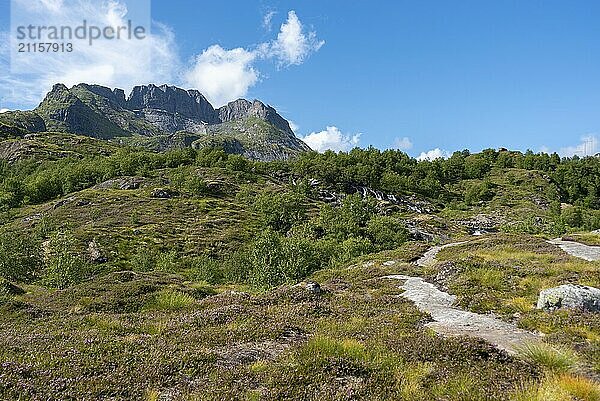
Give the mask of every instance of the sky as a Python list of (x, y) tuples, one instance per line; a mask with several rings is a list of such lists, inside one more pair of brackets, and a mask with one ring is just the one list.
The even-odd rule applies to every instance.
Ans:
[[(348, 150), (355, 146), (400, 149), (415, 157), (428, 158), (444, 157), (457, 150), (506, 147), (510, 149), (558, 152), (564, 156), (600, 153), (600, 1), (558, 0), (353, 1), (349, 0), (244, 1), (160, 0), (151, 1), (152, 34), (143, 50), (151, 53), (151, 64), (138, 63), (132, 54), (141, 54), (139, 48), (98, 46), (68, 63), (42, 62), (44, 69), (30, 75), (8, 69), (9, 0), (0, 0), (0, 111), (35, 107), (54, 81), (72, 85), (82, 81), (132, 89), (133, 85), (166, 83), (202, 91), (216, 107), (241, 97), (267, 102), (293, 123), (294, 132), (316, 150)], [(29, 4), (37, 2), (74, 22), (78, 17), (71, 0), (26, 0)], [(114, 14), (122, 0), (92, 0), (96, 4), (104, 4)]]

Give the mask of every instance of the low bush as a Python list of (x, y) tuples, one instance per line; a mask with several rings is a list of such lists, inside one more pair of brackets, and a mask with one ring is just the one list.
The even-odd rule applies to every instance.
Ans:
[(23, 282), (30, 282), (36, 279), (43, 267), (42, 253), (40, 244), (24, 235), (20, 235), (8, 232), (0, 233), (0, 277), (4, 278), (10, 281)]
[(46, 268), (43, 274), (42, 281), (46, 286), (54, 288), (63, 289), (78, 283), (92, 275), (91, 266), (78, 254), (74, 237), (68, 233), (58, 232), (52, 236), (48, 245), (48, 259)]

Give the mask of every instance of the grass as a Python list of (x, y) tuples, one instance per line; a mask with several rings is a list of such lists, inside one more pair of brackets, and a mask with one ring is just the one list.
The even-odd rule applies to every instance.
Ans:
[(525, 386), (514, 394), (511, 399), (513, 401), (600, 401), (600, 386), (598, 383), (586, 378), (565, 374), (561, 375), (551, 375), (544, 377), (540, 383), (531, 383)]
[[(157, 400), (169, 395), (175, 400), (262, 399), (338, 400), (343, 399), (410, 400), (507, 400), (514, 396), (521, 400), (597, 400), (597, 385), (572, 373), (582, 367), (600, 372), (600, 322), (599, 317), (590, 314), (540, 311), (533, 308), (540, 289), (570, 281), (599, 286), (598, 264), (574, 260), (536, 236), (497, 234), (439, 253), (440, 265), (419, 268), (411, 262), (432, 244), (412, 241), (395, 250), (369, 255), (314, 273), (309, 279), (319, 282), (326, 291), (318, 296), (299, 286), (288, 285), (261, 291), (226, 281), (221, 260), (244, 245), (261, 230), (256, 214), (236, 194), (243, 187), (256, 192), (266, 187), (284, 191), (287, 177), (243, 176), (220, 168), (193, 168), (187, 170), (163, 169), (147, 172), (141, 187), (133, 190), (91, 188), (71, 194), (63, 205), (55, 201), (21, 208), (1, 217), (8, 228), (28, 233), (57, 231), (67, 221), (82, 250), (94, 238), (109, 262), (95, 267), (91, 277), (64, 290), (55, 291), (33, 285), (25, 286), (26, 294), (1, 296), (0, 308), (0, 399), (72, 399)], [(459, 305), (478, 312), (492, 312), (527, 329), (543, 331), (548, 344), (528, 346), (521, 357), (512, 357), (476, 339), (439, 337), (424, 327), (431, 319), (402, 297), (396, 283), (379, 277), (390, 274), (420, 275), (458, 295)], [(456, 219), (470, 219), (477, 213), (512, 211), (509, 217), (516, 220), (540, 208), (531, 201), (537, 192), (525, 184), (532, 180), (538, 189), (551, 185), (535, 173), (513, 172), (514, 185), (498, 172), (491, 174), (497, 196), (488, 203), (428, 216), (407, 213), (401, 216), (436, 234), (467, 235)], [(227, 183), (219, 193), (188, 194), (184, 191), (170, 199), (152, 199), (152, 188), (177, 187), (177, 177), (195, 174), (203, 180)], [(67, 142), (71, 156), (98, 146), (94, 140), (70, 141), (57, 134), (35, 144), (37, 151), (53, 153)]]
[(151, 309), (171, 311), (175, 311), (183, 309), (188, 308), (196, 302), (194, 297), (186, 293), (180, 291), (168, 290), (163, 290), (157, 294), (155, 298), (153, 303), (149, 306)]
[(579, 357), (570, 349), (563, 347), (551, 346), (541, 342), (533, 343), (524, 344), (518, 351), (521, 356), (540, 367), (544, 370), (553, 373), (565, 373), (574, 371), (580, 361)]
[[(410, 243), (395, 253), (404, 257), (395, 266), (382, 266), (380, 262), (362, 268), (363, 262), (348, 267), (318, 272), (311, 278), (320, 282), (327, 292), (321, 295), (311, 294), (302, 287), (287, 286), (252, 295), (232, 286), (215, 287), (201, 282), (189, 283), (185, 277), (161, 272), (111, 273), (63, 291), (48, 293), (41, 287), (19, 297), (22, 303), (0, 313), (0, 358), (3, 362), (0, 398), (48, 399), (67, 398), (159, 399), (170, 389), (178, 389), (174, 400), (239, 399), (244, 393), (262, 400), (296, 399), (329, 400), (347, 399), (416, 400), (441, 398), (454, 399), (506, 399), (506, 389), (516, 389), (523, 377), (531, 378), (536, 372), (529, 364), (508, 357), (486, 344), (470, 339), (449, 339), (433, 336), (422, 328), (427, 318), (410, 303), (397, 296), (401, 292), (393, 282), (377, 278), (411, 266), (403, 262), (413, 257), (415, 250)], [(193, 291), (213, 288), (213, 295), (197, 297)], [(70, 305), (83, 305), (72, 313), (61, 313)], [(61, 383), (76, 379), (77, 386), (66, 387)], [(25, 381), (32, 386), (24, 389), (19, 385)]]
[(596, 233), (574, 233), (562, 237), (566, 240), (574, 241), (582, 243), (586, 245), (593, 246), (600, 246), (600, 234)]

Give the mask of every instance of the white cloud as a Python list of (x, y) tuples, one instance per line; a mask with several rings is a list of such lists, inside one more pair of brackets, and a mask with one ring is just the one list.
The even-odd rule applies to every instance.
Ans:
[(60, 12), (64, 4), (64, 0), (16, 0), (16, 4), (21, 7), (30, 11), (38, 12), (39, 11), (56, 13)]
[[(290, 11), (286, 22), (282, 24), (276, 40), (260, 44), (254, 49), (237, 48), (233, 49), (225, 49), (218, 45), (214, 45), (208, 48), (195, 58), (193, 65), (184, 75), (186, 84), (200, 90), (214, 106), (220, 106), (235, 99), (246, 96), (248, 90), (259, 81), (260, 73), (254, 64), (261, 59), (277, 59), (280, 65), (286, 66), (299, 65), (312, 53), (317, 51), (325, 42), (317, 40), (315, 32), (306, 32), (302, 24), (294, 11)], [(267, 22), (270, 24), (276, 13), (270, 12), (265, 17), (263, 23)]]
[(3, 109), (0, 109), (0, 114), (5, 113), (10, 111), (10, 109), (5, 108), (1, 108)]
[(271, 10), (264, 15), (262, 24), (264, 29), (265, 29), (270, 32), (272, 29), (272, 21), (273, 17), (278, 13), (275, 11)]
[(580, 156), (578, 157), (592, 156), (600, 152), (599, 144), (597, 136), (592, 134), (585, 136), (581, 137), (581, 142), (577, 145), (565, 147), (560, 149), (558, 153), (564, 157)]
[(418, 161), (424, 161), (426, 160), (431, 161), (442, 158), (448, 158), (451, 156), (450, 152), (436, 148), (434, 149), (426, 152), (422, 152), (417, 158)]
[(298, 132), (299, 128), (300, 128), (299, 125), (294, 122), (295, 121), (288, 120), (290, 127), (294, 133)]
[(327, 150), (337, 151), (335, 152), (344, 151), (348, 151), (359, 145), (361, 133), (350, 135), (343, 134), (336, 126), (328, 126), (325, 131), (314, 132), (304, 137), (299, 138), (302, 140), (310, 147), (314, 150), (319, 152), (323, 152)]
[[(141, 41), (115, 40), (96, 41), (93, 46), (81, 46), (69, 57), (64, 57), (41, 54), (36, 57), (25, 58), (27, 64), (19, 67), (20, 73), (13, 74), (9, 73), (10, 40), (7, 32), (0, 32), (0, 101), (12, 106), (33, 107), (56, 82), (70, 86), (83, 82), (121, 88), (128, 92), (135, 85), (154, 83), (167, 83), (199, 89), (216, 107), (248, 94), (249, 89), (258, 83), (261, 75), (256, 65), (259, 60), (275, 60), (281, 67), (301, 64), (312, 53), (318, 50), (324, 42), (317, 39), (315, 31), (307, 32), (294, 11), (289, 11), (287, 20), (282, 25), (276, 39), (251, 47), (226, 49), (216, 44), (209, 47), (193, 58), (191, 63), (186, 66), (179, 57), (174, 33), (168, 26), (155, 22), (146, 39)], [(23, 5), (36, 10), (41, 16), (41, 24), (55, 25), (58, 17), (62, 25), (81, 26), (82, 16), (91, 16), (87, 24), (100, 26), (117, 25), (129, 19), (126, 0), (80, 0), (66, 4), (61, 0), (18, 0)], [(269, 12), (263, 22), (271, 24), (276, 13)]]
[(232, 100), (245, 96), (249, 88), (256, 84), (260, 75), (251, 64), (256, 60), (257, 54), (241, 48), (226, 50), (218, 45), (212, 45), (196, 58), (194, 66), (186, 74), (186, 80), (188, 85), (200, 90), (214, 106), (220, 106)]
[(395, 138), (394, 143), (394, 148), (397, 149), (404, 151), (412, 149), (413, 145), (412, 141), (407, 137), (404, 137), (400, 138)]
[[(2, 102), (26, 106), (40, 101), (44, 94), (56, 83), (63, 83), (68, 86), (84, 82), (122, 88), (127, 91), (138, 84), (172, 82), (178, 74), (180, 66), (173, 34), (169, 28), (161, 24), (154, 24), (152, 33), (148, 32), (145, 40), (98, 40), (90, 46), (76, 40), (74, 44), (75, 52), (68, 54), (55, 53), (31, 54), (19, 59), (19, 70), (28, 75), (9, 74), (9, 69), (0, 67), (0, 91), (3, 95)], [(35, 15), (35, 22), (54, 26), (59, 20), (61, 25), (74, 27), (82, 25), (82, 18), (86, 18), (88, 25), (105, 26), (126, 26), (129, 15), (125, 2), (114, 0), (105, 1), (83, 0), (71, 2), (67, 5), (58, 0), (36, 0), (29, 3), (44, 7), (51, 12), (38, 11)], [(2, 58), (1, 63), (8, 67), (9, 46), (1, 46)]]
[(262, 51), (268, 56), (277, 58), (282, 66), (300, 65), (310, 54), (319, 50), (325, 43), (323, 40), (318, 40), (314, 31), (306, 32), (301, 22), (293, 10), (288, 12), (288, 19), (282, 24), (276, 40), (268, 44), (262, 44)]

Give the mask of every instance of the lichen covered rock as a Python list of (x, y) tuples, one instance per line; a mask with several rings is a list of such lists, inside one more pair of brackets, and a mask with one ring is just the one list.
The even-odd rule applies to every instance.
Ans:
[(576, 309), (596, 312), (600, 312), (600, 289), (592, 287), (580, 285), (567, 284), (556, 287), (543, 290), (538, 297), (537, 308), (546, 310), (569, 309)]

